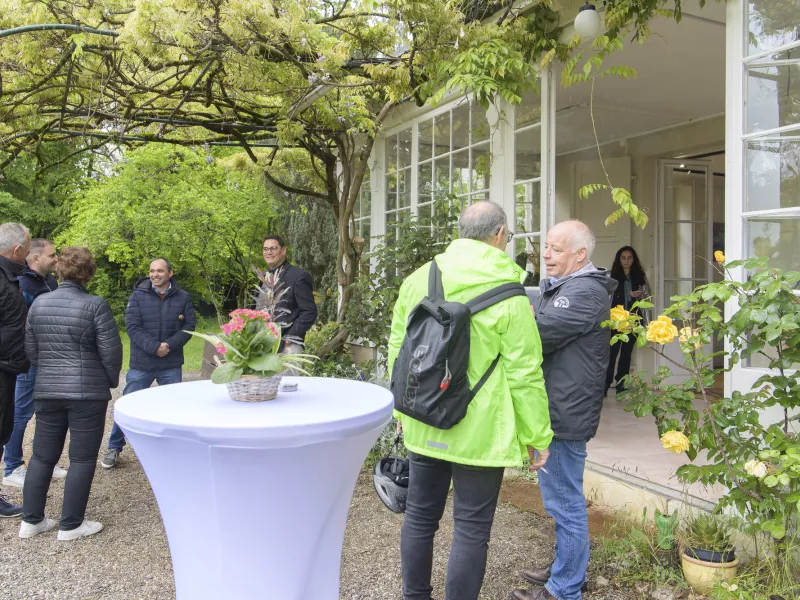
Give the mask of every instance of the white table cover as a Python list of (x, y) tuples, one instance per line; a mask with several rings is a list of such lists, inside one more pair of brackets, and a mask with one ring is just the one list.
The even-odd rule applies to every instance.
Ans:
[(356, 479), (367, 453), (391, 418), (392, 396), (388, 390), (372, 384), (340, 379), (285, 377), (283, 382), (297, 382), (296, 392), (281, 392), (275, 400), (258, 403), (233, 402), (224, 386), (201, 381), (150, 388), (121, 397), (114, 406), (115, 419), (132, 445), (152, 485), (163, 519), (171, 551), (177, 600), (338, 600), (341, 553), (347, 515)]

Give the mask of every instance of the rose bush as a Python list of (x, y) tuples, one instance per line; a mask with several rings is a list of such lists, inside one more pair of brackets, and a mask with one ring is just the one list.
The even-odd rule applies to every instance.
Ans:
[[(639, 372), (624, 379), (625, 393), (619, 398), (637, 417), (654, 417), (663, 446), (672, 452), (684, 452), (691, 462), (678, 468), (677, 477), (684, 483), (722, 484), (727, 491), (719, 502), (719, 509), (733, 509), (746, 533), (768, 532), (782, 548), (795, 531), (800, 511), (800, 442), (795, 431), (800, 411), (800, 371), (795, 370), (800, 360), (800, 300), (796, 294), (800, 273), (770, 268), (766, 258), (724, 263), (725, 255), (718, 251), (714, 257), (724, 280), (698, 287), (689, 295), (671, 297), (671, 304), (657, 320), (644, 327), (635, 309), (653, 307), (647, 300), (635, 303), (625, 323), (619, 311), (604, 325), (616, 331), (611, 343), (635, 337), (638, 345), (661, 355), (672, 368), (662, 367), (652, 376)], [(751, 389), (733, 390), (723, 398), (714, 387), (720, 374), (743, 362), (767, 368)], [(677, 342), (681, 349), (682, 361), (664, 353), (664, 345)], [(726, 351), (712, 352), (712, 339), (726, 339)], [(693, 462), (700, 451), (706, 451), (704, 464)], [(684, 375), (681, 382), (672, 384), (674, 373)], [(729, 303), (729, 318), (725, 319), (724, 304)], [(725, 358), (722, 366), (714, 366), (719, 357)], [(702, 402), (699, 411), (695, 403), (698, 397)], [(747, 276), (734, 279), (733, 272)]]

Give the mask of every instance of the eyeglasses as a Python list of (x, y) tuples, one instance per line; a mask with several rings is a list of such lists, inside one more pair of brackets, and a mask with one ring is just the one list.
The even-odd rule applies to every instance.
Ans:
[(277, 253), (281, 249), (280, 246), (276, 246), (278, 247), (264, 247), (263, 249), (263, 253), (266, 254)]
[(507, 230), (506, 235), (506, 240), (507, 244), (510, 243), (515, 234), (514, 232), (510, 231)]

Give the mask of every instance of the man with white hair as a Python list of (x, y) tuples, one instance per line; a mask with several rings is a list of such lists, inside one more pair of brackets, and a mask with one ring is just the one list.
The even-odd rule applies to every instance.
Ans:
[[(25, 260), (29, 252), (31, 240), (28, 229), (19, 223), (0, 223), (0, 460), (5, 445), (10, 439), (14, 424), (14, 400), (17, 374), (28, 372), (30, 364), (26, 356), (24, 344), (27, 313), (27, 305), (17, 278), (25, 271)], [(22, 507), (10, 504), (4, 497), (0, 496), (0, 517), (16, 517), (22, 515)]]
[(589, 558), (588, 518), (583, 490), (583, 478), (587, 443), (595, 434), (599, 423), (604, 391), (605, 375), (610, 353), (610, 332), (600, 324), (610, 318), (610, 295), (618, 286), (605, 269), (598, 269), (590, 261), (595, 245), (595, 236), (585, 224), (579, 221), (567, 221), (556, 225), (547, 233), (544, 258), (547, 277), (540, 283), (541, 295), (535, 308), (535, 314), (542, 345), (544, 374), (554, 435), (546, 470), (539, 473), (539, 483), (545, 510), (555, 519), (556, 555), (552, 565), (522, 570), (522, 578), (539, 587), (515, 590), (511, 595), (513, 600), (581, 600)]

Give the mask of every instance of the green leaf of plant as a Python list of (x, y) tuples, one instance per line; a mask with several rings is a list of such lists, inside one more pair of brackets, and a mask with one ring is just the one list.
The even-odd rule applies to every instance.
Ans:
[(216, 384), (221, 384), (235, 381), (241, 377), (243, 373), (243, 369), (232, 363), (224, 363), (219, 366), (212, 372), (211, 377), (212, 382)]
[(248, 360), (248, 367), (258, 372), (281, 372), (283, 364), (281, 356), (276, 354), (267, 354)]

